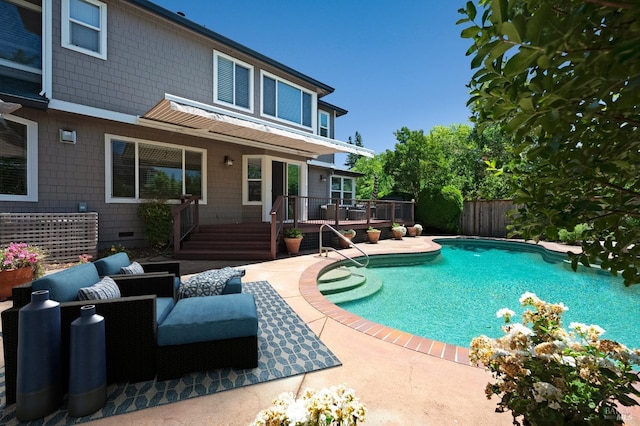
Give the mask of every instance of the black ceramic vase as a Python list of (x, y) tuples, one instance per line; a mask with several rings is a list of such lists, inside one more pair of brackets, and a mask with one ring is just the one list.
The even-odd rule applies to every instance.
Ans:
[(16, 418), (20, 421), (28, 421), (42, 418), (58, 409), (62, 402), (63, 395), (60, 370), (61, 352), (61, 319), (60, 304), (55, 301), (49, 300), (49, 290), (41, 290), (32, 292), (31, 302), (20, 309), (19, 314), (17, 363), (16, 402)]
[(68, 412), (71, 417), (82, 417), (94, 413), (105, 405), (107, 393), (105, 323), (104, 318), (96, 313), (95, 305), (86, 305), (81, 307), (80, 317), (72, 322), (70, 328), (70, 344), (69, 389)]

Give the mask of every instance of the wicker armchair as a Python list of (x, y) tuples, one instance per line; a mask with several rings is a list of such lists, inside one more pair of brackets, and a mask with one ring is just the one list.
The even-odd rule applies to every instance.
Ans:
[[(113, 277), (119, 287), (122, 297), (117, 299), (61, 302), (62, 372), (63, 388), (65, 392), (68, 388), (70, 335), (70, 323), (79, 316), (81, 305), (95, 304), (97, 314), (105, 317), (107, 376), (108, 383), (123, 382), (133, 382), (153, 379), (156, 374), (156, 359), (157, 355), (156, 334), (157, 330), (156, 313), (156, 297), (173, 297), (175, 278), (174, 274), (158, 273), (137, 275), (123, 275)], [(4, 342), (6, 403), (13, 404), (16, 400), (17, 357), (19, 309), (30, 302), (32, 289), (31, 283), (13, 288), (13, 307), (2, 312), (1, 316)]]

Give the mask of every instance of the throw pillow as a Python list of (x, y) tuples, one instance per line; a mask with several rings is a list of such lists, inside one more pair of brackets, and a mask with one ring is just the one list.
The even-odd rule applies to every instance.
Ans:
[(142, 266), (137, 262), (133, 261), (129, 266), (123, 267), (121, 269), (121, 273), (124, 274), (144, 274), (144, 270)]
[(79, 288), (78, 295), (79, 300), (95, 300), (119, 298), (121, 295), (119, 288), (113, 279), (107, 276), (97, 283), (89, 287)]
[(216, 270), (210, 270), (194, 275), (186, 281), (180, 283), (178, 290), (177, 299), (192, 297), (217, 295), (221, 294), (228, 280), (235, 277), (243, 277), (246, 271), (227, 267)]

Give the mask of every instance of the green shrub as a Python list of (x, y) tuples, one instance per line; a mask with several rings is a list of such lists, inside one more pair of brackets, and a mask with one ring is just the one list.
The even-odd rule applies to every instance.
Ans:
[(584, 224), (577, 224), (572, 231), (565, 229), (559, 229), (558, 234), (559, 240), (564, 243), (574, 245), (583, 239), (583, 233), (591, 229), (590, 225)]
[(421, 191), (416, 208), (416, 221), (421, 223), (427, 228), (448, 233), (457, 233), (459, 229), (459, 222), (463, 209), (463, 198), (460, 190), (453, 186), (445, 186), (440, 189), (425, 189)]
[(143, 221), (145, 225), (145, 236), (151, 247), (157, 248), (161, 249), (167, 247), (170, 241), (173, 218), (171, 206), (162, 201), (155, 200), (141, 203), (138, 208), (138, 215)]

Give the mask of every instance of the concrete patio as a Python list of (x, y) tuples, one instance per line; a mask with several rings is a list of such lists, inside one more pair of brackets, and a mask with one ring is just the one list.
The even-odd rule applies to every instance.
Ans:
[[(454, 351), (454, 356), (445, 355), (445, 347), (441, 345), (437, 356), (428, 354), (429, 350), (408, 343), (411, 339), (403, 340), (400, 332), (394, 342), (389, 340), (389, 333), (365, 332), (362, 323), (347, 325), (339, 310), (326, 309), (332, 304), (317, 303), (308, 287), (323, 267), (342, 258), (334, 253), (321, 257), (317, 253), (246, 265), (245, 281), (267, 280), (341, 361), (342, 366), (156, 407), (125, 415), (109, 417), (89, 424), (104, 425), (248, 425), (259, 411), (271, 405), (272, 399), (282, 392), (300, 393), (304, 388), (310, 387), (316, 389), (343, 383), (352, 388), (368, 409), (366, 425), (512, 425), (510, 413), (494, 413), (497, 399), (487, 400), (484, 394), (484, 387), (491, 378), (490, 373), (468, 364), (464, 357), (465, 350)], [(381, 241), (378, 245), (360, 244), (368, 254), (430, 251), (436, 247), (428, 237)], [(626, 425), (640, 424), (640, 410), (622, 407)], [(204, 261), (185, 265), (185, 270), (202, 270), (219, 267), (218, 262)], [(0, 303), (0, 309), (5, 309), (10, 302)]]

